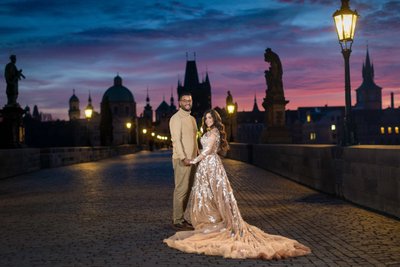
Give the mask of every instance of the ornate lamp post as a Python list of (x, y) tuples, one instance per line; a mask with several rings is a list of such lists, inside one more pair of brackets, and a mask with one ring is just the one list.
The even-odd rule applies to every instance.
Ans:
[(91, 146), (89, 125), (91, 117), (92, 117), (93, 112), (93, 108), (91, 104), (91, 100), (89, 95), (89, 102), (85, 110), (85, 116), (87, 120), (87, 145), (90, 146)]
[(142, 129), (143, 137), (143, 145), (147, 145), (147, 134), (148, 130), (145, 128)]
[(229, 142), (233, 142), (234, 141), (233, 132), (233, 115), (235, 111), (235, 105), (233, 104), (228, 104), (227, 107), (228, 113), (230, 117), (230, 137)]
[(352, 11), (349, 6), (349, 0), (341, 0), (341, 9), (334, 12), (333, 17), (336, 28), (337, 33), (339, 42), (341, 47), (345, 65), (345, 107), (344, 128), (344, 132), (342, 141), (342, 145), (346, 146), (348, 145), (352, 145), (356, 143), (352, 114), (351, 109), (351, 94), (350, 71), (350, 66), (349, 62), (351, 51), (355, 30), (357, 19), (359, 15), (356, 11)]
[(132, 124), (131, 122), (127, 122), (126, 125), (127, 130), (128, 128), (128, 144), (132, 143), (131, 142), (131, 130)]

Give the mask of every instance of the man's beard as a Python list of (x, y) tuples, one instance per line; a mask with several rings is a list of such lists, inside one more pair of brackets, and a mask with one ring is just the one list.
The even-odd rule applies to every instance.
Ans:
[(190, 105), (189, 109), (186, 109), (185, 106), (181, 106), (182, 109), (186, 111), (190, 112), (192, 107)]

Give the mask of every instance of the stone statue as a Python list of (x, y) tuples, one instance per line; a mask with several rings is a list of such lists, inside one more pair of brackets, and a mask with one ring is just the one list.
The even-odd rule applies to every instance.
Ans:
[(279, 56), (270, 49), (272, 48), (266, 48), (264, 55), (264, 61), (270, 63), (269, 69), (265, 71), (265, 77), (267, 86), (266, 95), (262, 104), (266, 111), (265, 124), (261, 138), (261, 142), (266, 143), (291, 143), (291, 138), (285, 125), (286, 121), (285, 112), (285, 107), (288, 102), (284, 96), (283, 83), (282, 78), (283, 74), (282, 65)]
[(282, 95), (283, 97), (283, 92), (282, 73), (283, 75), (282, 65), (279, 56), (270, 49), (272, 48), (267, 48), (265, 51), (264, 55), (264, 59), (265, 61), (270, 63), (270, 65), (269, 70), (265, 70), (265, 76), (267, 84), (267, 93), (269, 93), (273, 95)]
[(231, 104), (233, 104), (233, 98), (230, 91), (228, 91), (227, 94), (228, 94), (226, 98), (226, 104), (227, 106)]
[(4, 74), (7, 86), (6, 88), (6, 92), (8, 101), (7, 102), (7, 106), (18, 106), (17, 100), (18, 94), (18, 83), (21, 78), (25, 78), (25, 77), (22, 73), (22, 69), (18, 70), (15, 64), (17, 59), (15, 55), (11, 55), (10, 58), (10, 62), (6, 65)]

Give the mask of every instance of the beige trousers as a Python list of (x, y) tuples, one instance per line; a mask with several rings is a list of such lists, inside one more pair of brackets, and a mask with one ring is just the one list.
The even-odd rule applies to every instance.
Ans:
[(193, 165), (187, 166), (179, 159), (173, 159), (173, 163), (175, 186), (173, 200), (173, 224), (179, 223), (184, 221), (184, 212), (186, 208), (187, 204), (194, 178), (195, 169)]

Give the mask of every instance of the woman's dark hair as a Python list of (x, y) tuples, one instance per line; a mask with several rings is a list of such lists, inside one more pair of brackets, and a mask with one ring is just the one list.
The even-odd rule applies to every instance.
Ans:
[(221, 117), (216, 110), (212, 109), (208, 109), (204, 114), (202, 118), (202, 129), (203, 135), (209, 130), (205, 122), (206, 115), (209, 114), (212, 116), (214, 123), (211, 128), (215, 128), (214, 127), (218, 129), (220, 134), (220, 145), (219, 149), (221, 153), (222, 154), (226, 153), (229, 149), (229, 145), (226, 139), (226, 136), (225, 127), (222, 121)]

